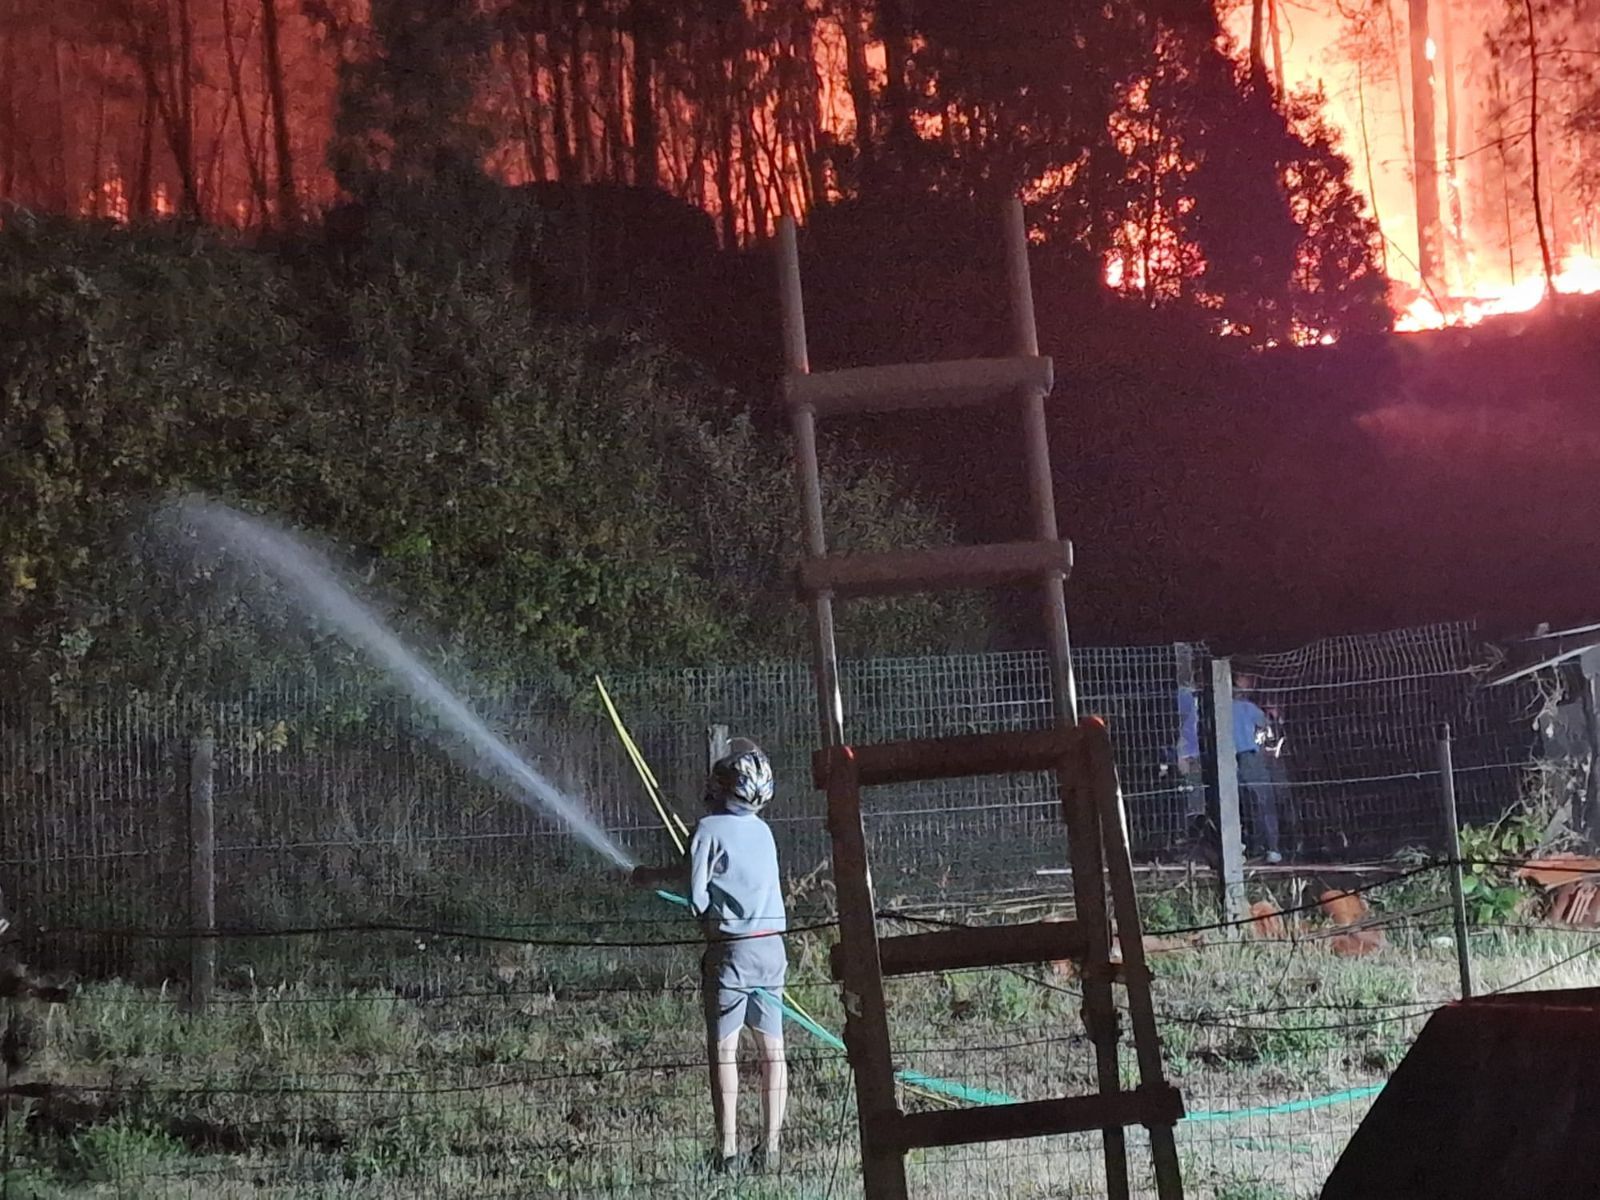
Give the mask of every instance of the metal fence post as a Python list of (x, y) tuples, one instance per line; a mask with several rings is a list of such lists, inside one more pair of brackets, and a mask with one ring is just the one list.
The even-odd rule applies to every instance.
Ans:
[(727, 754), (730, 740), (730, 727), (725, 724), (712, 724), (707, 727), (706, 735), (707, 755), (707, 772)]
[(1589, 755), (1582, 796), (1573, 800), (1574, 816), (1573, 827), (1581, 832), (1591, 845), (1600, 839), (1600, 652), (1591, 647), (1580, 656), (1579, 664), (1584, 683), (1582, 704)]
[(1231, 658), (1221, 658), (1211, 661), (1214, 735), (1214, 750), (1219, 803), (1220, 873), (1220, 897), (1225, 920), (1242, 921), (1249, 918), (1249, 907), (1244, 881), (1244, 850), (1240, 812), (1238, 775), (1233, 716), (1233, 679)]
[(1462, 878), (1462, 868), (1453, 766), (1451, 732), (1448, 722), (1441, 722), (1438, 731), (1438, 756), (1441, 779), (1441, 800), (1451, 893), (1454, 928), (1462, 997), (1471, 998), (1473, 991)]
[(214, 734), (207, 730), (194, 737), (191, 747), (188, 778), (188, 826), (191, 941), (189, 1007), (194, 1012), (202, 1011), (210, 1000), (215, 984), (217, 953), (216, 940), (210, 935), (215, 929), (216, 905), (214, 800)]

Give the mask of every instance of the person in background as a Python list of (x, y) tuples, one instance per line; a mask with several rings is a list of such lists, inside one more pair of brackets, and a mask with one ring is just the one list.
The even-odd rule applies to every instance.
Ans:
[(1279, 835), (1280, 801), (1283, 789), (1282, 774), (1274, 760), (1281, 751), (1283, 742), (1271, 717), (1251, 697), (1255, 684), (1254, 677), (1236, 673), (1233, 683), (1233, 722), (1239, 786), (1249, 802), (1253, 832), (1268, 864), (1282, 863)]
[(1177, 774), (1177, 789), (1184, 802), (1185, 836), (1191, 852), (1205, 858), (1215, 858), (1215, 830), (1207, 811), (1207, 793), (1200, 739), (1200, 718), (1198, 692), (1191, 682), (1181, 682), (1177, 690), (1178, 734), (1172, 753)]
[(736, 737), (710, 771), (705, 798), (706, 812), (692, 833), (687, 863), (667, 868), (638, 867), (632, 875), (637, 886), (654, 887), (687, 874), (689, 905), (707, 937), (701, 977), (714, 1115), (719, 1143), (713, 1166), (725, 1172), (738, 1164), (737, 1126), (738, 1046), (741, 1029), (751, 1029), (759, 1055), (765, 1136), (750, 1160), (757, 1170), (777, 1169), (788, 1089), (781, 1002), (788, 967), (783, 936), (788, 928), (776, 847), (770, 828), (758, 815), (774, 795), (771, 762), (753, 741)]

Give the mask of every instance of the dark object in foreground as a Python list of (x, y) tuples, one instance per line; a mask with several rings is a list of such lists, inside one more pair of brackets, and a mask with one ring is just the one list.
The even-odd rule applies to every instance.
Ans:
[(685, 867), (681, 863), (663, 867), (644, 865), (634, 867), (630, 875), (630, 881), (633, 886), (646, 889), (652, 889), (683, 885), (687, 874)]
[(71, 996), (71, 989), (41, 976), (23, 964), (0, 954), (0, 999), (29, 998), (48, 1003), (65, 1003)]
[(1321, 1192), (1321, 1200), (1541, 1200), (1564, 1195), (1593, 1194), (1594, 1114), (1600, 1099), (1600, 988), (1495, 995), (1452, 1004), (1434, 1013), (1357, 1130)]

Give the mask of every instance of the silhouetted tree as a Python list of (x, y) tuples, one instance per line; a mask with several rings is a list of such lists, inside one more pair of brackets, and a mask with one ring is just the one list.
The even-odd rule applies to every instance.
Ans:
[(379, 181), (420, 183), (479, 167), (490, 136), (475, 106), (486, 68), (490, 29), (473, 0), (373, 0), (369, 25), (355, 54), (341, 65), (332, 162), (341, 185), (352, 194), (367, 196)]

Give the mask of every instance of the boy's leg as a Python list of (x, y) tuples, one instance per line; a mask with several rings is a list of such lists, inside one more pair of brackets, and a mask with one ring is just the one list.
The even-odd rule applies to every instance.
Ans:
[(762, 1082), (762, 1105), (765, 1129), (763, 1145), (768, 1169), (776, 1166), (779, 1152), (781, 1133), (786, 1113), (788, 1090), (788, 1078), (784, 1039), (781, 1030), (775, 1035), (761, 1030), (756, 1031)]
[(745, 1021), (746, 998), (740, 993), (720, 986), (720, 975), (726, 965), (721, 956), (708, 952), (702, 959), (702, 990), (713, 1113), (717, 1130), (719, 1159), (724, 1165), (737, 1156), (737, 1100), (738, 1078), (737, 1055), (739, 1032)]
[(717, 1127), (720, 1157), (725, 1161), (737, 1156), (737, 1100), (738, 1078), (737, 1052), (739, 1035), (737, 1028), (724, 1039), (713, 1042), (712, 1050), (711, 1075), (713, 1111)]
[[(764, 1123), (760, 1168), (770, 1171), (778, 1167), (781, 1133), (786, 1113), (788, 1094), (788, 1080), (781, 1001), (782, 987), (781, 982), (774, 986), (756, 989), (751, 995), (746, 1017), (757, 1042), (762, 1088), (761, 1098)], [(783, 972), (781, 966), (776, 975), (782, 980)]]

